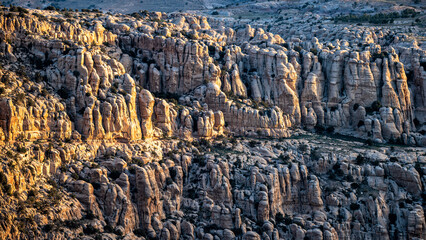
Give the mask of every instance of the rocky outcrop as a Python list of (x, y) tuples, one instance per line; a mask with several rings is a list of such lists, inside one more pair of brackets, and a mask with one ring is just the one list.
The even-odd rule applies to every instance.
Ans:
[[(55, 99), (43, 98), (35, 101), (33, 96), (26, 98), (24, 93), (22, 92), (17, 93), (18, 98), (4, 97), (0, 98), (0, 125), (2, 129), (0, 138), (7, 141), (24, 140), (30, 140), (47, 139), (54, 138), (63, 140), (71, 137), (73, 129), (73, 125), (69, 117), (65, 112), (65, 107), (62, 103)], [(3, 71), (3, 77), (13, 78), (11, 76), (5, 76)], [(20, 81), (18, 84), (22, 84)]]
[[(79, 238), (130, 239), (380, 239), (406, 238), (424, 239), (426, 235), (423, 200), (426, 182), (424, 148), (426, 141), (424, 134), (424, 62), (426, 54), (415, 42), (398, 44), (399, 37), (391, 38), (392, 30), (381, 32), (382, 27), (361, 26), (334, 32), (317, 31), (319, 37), (295, 35), (286, 39), (257, 27), (229, 23), (185, 13), (140, 12), (130, 15), (78, 12), (30, 11), (12, 7), (3, 9), (0, 15), (0, 156), (0, 239), (70, 239)], [(371, 140), (367, 144), (390, 142), (413, 145), (409, 148), (381, 145), (367, 146), (363, 143), (311, 134), (315, 131), (340, 133)]]
[[(304, 42), (291, 38), (287, 44), (281, 37), (247, 25), (237, 31), (224, 27), (212, 28), (206, 19), (186, 14), (176, 15), (148, 15), (133, 24), (122, 22), (116, 17), (110, 17), (96, 21), (88, 28), (66, 22), (40, 20), (21, 17), (12, 15), (3, 16), (1, 21), (8, 37), (19, 38), (19, 31), (25, 30), (35, 35), (53, 36), (53, 29), (58, 32), (54, 37), (63, 41), (54, 43), (32, 37), (26, 42), (4, 45), (4, 53), (10, 55), (17, 46), (30, 48), (30, 55), (38, 59), (40, 65), (46, 64), (47, 69), (39, 72), (62, 98), (66, 99), (66, 111), (79, 134), (85, 139), (125, 139), (134, 140), (154, 136), (149, 129), (149, 114), (141, 118), (140, 92), (143, 88), (160, 95), (184, 95), (182, 103), (189, 106), (206, 103), (209, 109), (223, 112), (225, 120), (236, 134), (249, 135), (286, 136), (288, 127), (305, 127), (311, 130), (319, 128), (331, 128), (338, 132), (354, 131), (359, 138), (371, 138), (376, 142), (391, 141), (422, 145), (425, 140), (421, 134), (423, 123), (423, 96), (415, 86), (422, 88), (423, 70), (421, 66), (425, 52), (414, 46), (409, 50), (396, 45), (383, 49), (372, 43), (381, 44), (382, 35), (364, 30), (365, 41), (374, 45), (361, 51), (352, 41), (339, 42), (339, 47), (327, 47), (317, 38)], [(174, 119), (166, 120), (154, 114), (154, 118), (158, 117), (164, 136), (170, 136), (174, 130), (183, 128), (173, 123)], [(177, 20), (160, 27), (157, 22), (149, 22), (151, 18), (163, 20), (170, 19)], [(196, 122), (203, 128), (210, 128), (204, 119)], [(369, 128), (364, 127), (366, 119), (377, 124)], [(82, 48), (79, 41), (92, 43)], [(185, 135), (189, 138), (189, 118)], [(360, 106), (367, 110), (363, 113), (357, 110)], [(75, 43), (70, 48), (67, 41)], [(162, 107), (154, 107), (160, 112)], [(172, 118), (179, 117), (177, 112)], [(100, 49), (95, 47), (104, 44)], [(83, 29), (80, 33), (75, 29)], [(47, 53), (52, 48), (56, 50)]]
[[(44, 151), (31, 149), (21, 161), (38, 156), (37, 161), (32, 163), (36, 173), (29, 178), (17, 170), (4, 170), (0, 173), (6, 184), (12, 186), (10, 191), (27, 194), (29, 181), (36, 185), (35, 180), (47, 175), (57, 178), (59, 184), (76, 199), (60, 200), (74, 202), (76, 209), (63, 211), (70, 215), (65, 219), (72, 219), (99, 229), (104, 235), (108, 231), (124, 235), (145, 232), (146, 236), (170, 239), (178, 239), (185, 236), (196, 236), (200, 238), (232, 238), (236, 237), (257, 238), (259, 233), (253, 232), (260, 226), (263, 230), (259, 236), (272, 238), (325, 237), (334, 239), (359, 236), (389, 238), (398, 228), (399, 234), (422, 239), (425, 234), (423, 211), (419, 204), (420, 194), (424, 189), (423, 170), (412, 162), (423, 161), (423, 156), (417, 152), (403, 153), (384, 148), (381, 152), (361, 147), (358, 154), (347, 155), (345, 151), (332, 153), (335, 148), (348, 149), (348, 142), (335, 142), (333, 146), (320, 140), (297, 140), (265, 141), (241, 140), (231, 143), (225, 139), (213, 142), (210, 146), (202, 141), (193, 141), (194, 146), (174, 140), (159, 140), (141, 143), (102, 143), (74, 145), (67, 143), (61, 147), (55, 144), (48, 155), (44, 156)], [(249, 156), (239, 152), (252, 152)], [(399, 162), (389, 161), (390, 156)], [(69, 155), (77, 156), (70, 160)], [(87, 162), (91, 158), (96, 162)], [(195, 217), (197, 223), (191, 223)], [(403, 202), (397, 205), (394, 201)]]

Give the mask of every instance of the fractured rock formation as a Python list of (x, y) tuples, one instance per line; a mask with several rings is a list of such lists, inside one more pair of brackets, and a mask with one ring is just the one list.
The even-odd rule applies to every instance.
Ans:
[[(426, 51), (416, 42), (398, 41), (412, 36), (381, 26), (336, 26), (329, 31), (303, 32), (294, 29), (279, 35), (265, 30), (254, 21), (251, 26), (242, 20), (228, 21), (186, 13), (139, 12), (129, 15), (83, 11), (28, 10), (11, 6), (0, 8), (0, 182), (0, 239), (268, 239), (426, 239), (424, 199), (426, 181), (425, 134), (425, 75)], [(357, 137), (356, 141), (346, 141), (332, 132)], [(386, 146), (386, 142), (410, 145), (403, 147), (398, 145)], [(360, 139), (368, 139), (366, 146)]]

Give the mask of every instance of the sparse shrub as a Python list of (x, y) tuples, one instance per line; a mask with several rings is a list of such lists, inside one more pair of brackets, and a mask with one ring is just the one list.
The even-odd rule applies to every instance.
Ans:
[(13, 158), (14, 156), (12, 152), (11, 151), (7, 151), (6, 154), (7, 157), (9, 158)]
[(47, 7), (43, 10), (50, 10), (54, 11), (57, 9), (53, 6), (51, 5)]
[(33, 13), (31, 14), (35, 16), (40, 20), (47, 21), (48, 20), (47, 17), (44, 16), (44, 15), (37, 13)]
[(378, 101), (374, 101), (371, 106), (372, 110), (375, 111), (379, 111), (382, 106), (380, 102)]
[(193, 40), (197, 40), (197, 35), (192, 32), (188, 32), (184, 31), (183, 30), (182, 35), (188, 39)]
[(185, 192), (187, 193), (187, 197), (189, 197), (191, 199), (197, 199), (197, 195), (198, 197), (196, 190), (194, 189), (189, 189)]
[(48, 192), (48, 196), (50, 200), (51, 200), (54, 205), (58, 205), (62, 198), (62, 193), (56, 188), (58, 187), (52, 187)]
[(232, 230), (236, 236), (242, 235), (243, 233), (242, 229), (240, 228), (236, 228), (232, 229)]
[(360, 209), (360, 205), (357, 203), (351, 203), (350, 205), (350, 209), (354, 211)]
[(170, 168), (169, 173), (170, 171), (170, 177), (173, 179), (175, 179), (177, 174), (177, 170), (174, 168)]
[(22, 154), (27, 152), (27, 150), (23, 145), (22, 147), (20, 146), (17, 147), (17, 152), (21, 153)]
[(80, 75), (80, 72), (76, 70), (74, 72), (73, 70), (73, 74), (77, 79)]
[(353, 106), (353, 110), (356, 111), (359, 107), (360, 105), (357, 103), (356, 102)]
[(88, 225), (84, 228), (83, 229), (84, 234), (91, 235), (91, 234), (95, 234), (99, 232), (98, 229), (94, 228), (92, 225)]
[(113, 179), (114, 180), (115, 180), (120, 177), (121, 173), (122, 172), (118, 171), (114, 170), (115, 171), (111, 171), (111, 174), (110, 172), (109, 177)]
[(308, 145), (306, 144), (301, 144), (298, 146), (298, 150), (302, 152), (306, 152), (308, 149)]
[(203, 139), (203, 138), (199, 140), (199, 145), (202, 146), (209, 148), (210, 148), (212, 147), (210, 142), (206, 139)]
[(284, 224), (287, 225), (291, 225), (293, 223), (293, 219), (288, 215), (286, 214), (283, 219)]
[(204, 167), (206, 164), (206, 162), (203, 156), (204, 155), (199, 155), (197, 154), (193, 156), (193, 163), (195, 163), (199, 165), (200, 167)]
[(74, 16), (69, 12), (67, 11), (63, 14), (65, 18), (71, 18)]
[(420, 13), (417, 12), (413, 9), (406, 9), (400, 12), (395, 11), (386, 13), (368, 14), (357, 15), (352, 13), (347, 15), (340, 14), (340, 15), (335, 17), (334, 20), (335, 23), (340, 22), (350, 22), (354, 23), (367, 22), (374, 24), (386, 24), (393, 23), (394, 19), (401, 18), (411, 18), (416, 16)]
[(72, 175), (71, 175), (73, 179), (78, 180), (79, 180), (79, 175), (77, 173), (73, 172)]
[(29, 13), (30, 12), (26, 9), (22, 7), (16, 6), (11, 5), (9, 9), (9, 11), (13, 12), (17, 12), (25, 14)]
[(25, 99), (25, 93), (18, 93), (16, 96), (16, 101), (19, 103), (24, 103)]
[(111, 85), (110, 90), (113, 94), (117, 94), (117, 92), (118, 92), (116, 87), (112, 86)]
[(420, 121), (416, 118), (413, 120), (413, 122), (416, 128), (419, 128), (421, 125)]
[(136, 236), (141, 237), (147, 238), (146, 237), (146, 231), (142, 230), (144, 229), (139, 228), (137, 230), (136, 228), (133, 232)]
[(404, 143), (402, 138), (401, 137), (397, 138), (396, 139), (392, 137), (393, 138), (391, 138), (387, 141), (391, 144), (396, 144), (403, 145)]
[(129, 173), (131, 174), (135, 174), (136, 172), (136, 171), (135, 167), (131, 166), (130, 168), (129, 166)]
[(51, 232), (53, 228), (53, 224), (47, 224), (43, 226), (43, 231), (47, 232)]
[(79, 221), (80, 220), (66, 220), (64, 223), (65, 226), (70, 229), (76, 229), (80, 227), (81, 225)]
[(7, 73), (3, 75), (1, 81), (3, 83), (6, 85), (8, 85), (11, 81), (12, 80), (9, 73)]
[(258, 141), (252, 140), (250, 141), (249, 142), (249, 146), (252, 148), (256, 147), (259, 143)]
[(11, 196), (12, 194), (12, 185), (10, 184), (5, 184), (7, 185), (3, 185), (4, 191), (7, 195)]
[(367, 139), (365, 143), (369, 146), (373, 146), (374, 144), (373, 140), (371, 139)]
[[(143, 161), (141, 159), (137, 158), (132, 158), (131, 163), (134, 164), (135, 164), (141, 167), (145, 165)], [(132, 170), (135, 171), (134, 167)]]
[(45, 76), (44, 78), (38, 71), (35, 75), (35, 82), (39, 83), (45, 80)]
[(341, 177), (342, 175), (343, 177), (344, 173), (342, 169), (340, 168), (335, 170), (336, 175)]
[(312, 150), (310, 155), (311, 159), (317, 160), (321, 158), (322, 157), (321, 152), (318, 148), (316, 148)]
[(278, 212), (275, 217), (276, 222), (279, 223), (284, 221), (284, 217), (282, 213), (280, 212)]
[(61, 87), (57, 92), (60, 97), (64, 99), (68, 99), (70, 95), (70, 93), (65, 87)]
[(301, 52), (302, 48), (303, 47), (298, 46), (294, 46), (294, 48), (293, 49), (298, 52)]
[(33, 190), (29, 190), (27, 196), (30, 197), (36, 197), (37, 195), (37, 191), (36, 191), (32, 189)]
[(84, 115), (85, 109), (83, 106), (81, 109), (77, 111), (78, 114), (83, 115)]
[(346, 177), (346, 181), (351, 182), (355, 181), (354, 180), (354, 177), (351, 175), (347, 175)]
[(336, 173), (335, 175), (334, 171), (330, 170), (329, 172), (328, 170), (329, 179), (331, 180), (335, 180), (336, 178)]
[(423, 179), (424, 173), (424, 172), (421, 166), (421, 163), (417, 162), (416, 162), (414, 166), (415, 170), (419, 173), (421, 179), (422, 177)]
[(36, 105), (34, 100), (30, 98), (28, 98), (27, 101), (27, 107), (32, 106), (30, 107), (35, 107), (35, 105)]
[(213, 230), (218, 230), (221, 228), (216, 224), (211, 224), (209, 225), (208, 225), (204, 227), (204, 231), (207, 233), (210, 233), (212, 229)]
[(170, 185), (174, 183), (173, 182), (172, 178), (168, 177), (166, 179), (166, 185)]
[(326, 128), (322, 125), (316, 125), (314, 128), (316, 133), (323, 134), (325, 132)]
[(290, 159), (289, 155), (286, 155), (280, 154), (279, 159), (283, 161), (285, 163), (289, 163)]
[(124, 96), (128, 95), (127, 94), (127, 92), (123, 90), (119, 90), (118, 93)]
[(113, 227), (112, 226), (108, 224), (108, 226), (107, 224), (104, 228), (104, 232), (111, 233), (115, 232), (114, 231)]
[(367, 160), (363, 155), (359, 154), (356, 159), (356, 163), (357, 165), (361, 165), (367, 162)]
[(47, 97), (49, 93), (44, 87), (41, 92), (41, 94), (43, 97)]
[(69, 170), (68, 169), (65, 165), (61, 165), (59, 169), (60, 169), (61, 172), (65, 173)]
[(90, 220), (92, 220), (96, 218), (96, 217), (90, 209), (85, 216), (85, 219)]
[(0, 184), (2, 185), (6, 185), (7, 183), (7, 179), (6, 175), (2, 172), (0, 172)]

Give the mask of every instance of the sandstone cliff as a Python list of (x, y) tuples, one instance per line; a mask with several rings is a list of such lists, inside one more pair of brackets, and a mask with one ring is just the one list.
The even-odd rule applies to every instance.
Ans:
[[(425, 170), (425, 72), (426, 52), (415, 43), (400, 44), (389, 36), (403, 35), (378, 27), (365, 26), (351, 30), (336, 26), (333, 32), (339, 40), (327, 42), (330, 35), (325, 32), (309, 39), (294, 32), (278, 35), (237, 21), (225, 23), (202, 16), (185, 13), (140, 12), (130, 15), (38, 10), (16, 12), (2, 6), (0, 17), (0, 154), (0, 239), (322, 239), (426, 239), (426, 226), (424, 214)], [(349, 141), (341, 140), (345, 135), (356, 137)], [(386, 145), (382, 143), (397, 143), (411, 146)], [(312, 133), (328, 133), (332, 138)]]

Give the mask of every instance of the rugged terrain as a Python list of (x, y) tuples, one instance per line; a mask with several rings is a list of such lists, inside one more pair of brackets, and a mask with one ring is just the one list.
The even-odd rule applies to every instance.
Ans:
[(419, 9), (426, 8), (426, 2), (419, 0), (317, 0), (178, 0), (129, 0), (125, 1), (113, 0), (89, 1), (79, 0), (7, 0), (1, 2), (5, 5), (15, 5), (32, 8), (45, 8), (49, 6), (53, 6), (60, 9), (66, 8), (77, 9), (98, 9), (107, 12), (133, 13), (137, 10), (160, 11), (170, 12), (187, 10), (195, 10), (199, 12), (211, 13), (216, 11), (223, 15), (237, 17), (241, 15), (248, 16), (258, 15), (264, 18), (276, 17), (278, 13), (302, 13), (311, 12), (321, 14), (334, 15), (342, 13), (353, 13), (357, 14), (368, 13), (375, 13), (383, 11), (402, 10), (407, 7), (413, 7)]
[[(221, 16), (210, 16), (187, 13), (138, 12), (130, 15), (85, 11), (29, 10), (18, 7), (2, 7), (0, 14), (0, 136), (2, 160), (0, 166), (0, 239), (333, 239), (425, 239), (426, 129), (426, 52), (424, 46), (423, 11), (399, 9), (393, 16), (399, 24), (366, 24), (357, 18), (348, 24), (344, 15), (331, 21), (320, 15), (308, 14), (273, 20), (226, 19)], [(420, 23), (403, 24), (420, 18)], [(386, 14), (380, 21), (388, 21)]]

